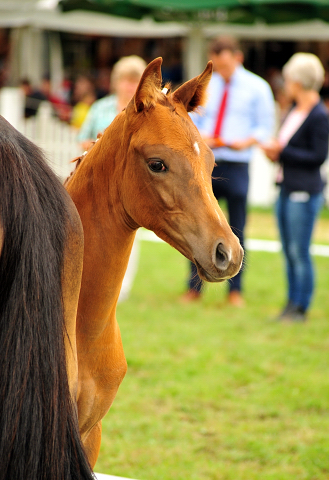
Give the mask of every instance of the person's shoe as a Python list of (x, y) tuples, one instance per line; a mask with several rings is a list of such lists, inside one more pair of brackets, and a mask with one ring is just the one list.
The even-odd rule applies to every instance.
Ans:
[(294, 322), (305, 322), (307, 318), (306, 317), (306, 313), (305, 309), (292, 303), (293, 302), (288, 302), (287, 306), (285, 308), (278, 318), (279, 321)]
[(228, 296), (228, 303), (233, 306), (238, 307), (243, 307), (245, 304), (244, 300), (239, 290), (234, 290), (230, 292)]
[(293, 312), (295, 312), (297, 307), (296, 306), (290, 299), (282, 311), (278, 316), (276, 320), (281, 321), (279, 320), (283, 320), (290, 316)]
[(290, 321), (295, 322), (305, 322), (307, 318), (306, 313), (306, 311), (301, 307), (297, 306), (294, 311), (291, 312), (287, 319)]
[(186, 304), (189, 303), (199, 300), (201, 296), (201, 292), (198, 291), (193, 289), (189, 289), (181, 298), (181, 302)]

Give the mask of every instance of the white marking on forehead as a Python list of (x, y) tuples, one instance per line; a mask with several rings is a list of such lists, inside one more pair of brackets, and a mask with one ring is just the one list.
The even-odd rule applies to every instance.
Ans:
[(195, 150), (198, 155), (200, 155), (200, 148), (197, 142), (195, 142), (194, 145), (193, 144)]
[(162, 93), (165, 95), (166, 95), (169, 89), (165, 87), (162, 89)]

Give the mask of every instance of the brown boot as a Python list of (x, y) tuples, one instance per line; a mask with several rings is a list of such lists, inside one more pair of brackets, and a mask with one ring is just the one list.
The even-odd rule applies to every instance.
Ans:
[(189, 289), (181, 298), (181, 302), (185, 304), (193, 302), (199, 300), (201, 296), (201, 294), (200, 292), (193, 289)]
[(230, 292), (228, 298), (228, 303), (233, 306), (238, 307), (243, 307), (245, 304), (244, 300), (239, 290), (234, 290)]

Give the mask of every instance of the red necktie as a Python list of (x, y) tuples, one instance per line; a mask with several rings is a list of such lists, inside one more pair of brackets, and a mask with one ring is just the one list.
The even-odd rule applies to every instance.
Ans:
[(229, 82), (226, 82), (225, 85), (222, 98), (218, 112), (218, 114), (215, 128), (214, 133), (214, 138), (218, 138), (220, 134), (221, 129), (227, 103), (227, 99), (229, 86)]

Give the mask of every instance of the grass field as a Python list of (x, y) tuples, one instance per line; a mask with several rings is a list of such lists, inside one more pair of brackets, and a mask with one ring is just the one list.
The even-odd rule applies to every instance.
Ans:
[[(246, 308), (237, 310), (225, 304), (227, 285), (207, 285), (201, 303), (182, 305), (178, 299), (185, 289), (188, 261), (166, 244), (142, 241), (139, 269), (130, 298), (118, 306), (117, 314), (128, 364), (128, 373), (121, 386), (114, 404), (104, 420), (101, 452), (95, 471), (142, 480), (324, 480), (329, 478), (329, 258), (316, 257), (317, 287), (308, 323), (289, 325), (273, 321), (285, 300), (285, 285), (281, 255), (277, 253), (250, 252), (247, 257), (245, 277)], [(264, 211), (252, 211), (247, 232), (250, 237), (277, 239), (272, 214)], [(329, 244), (329, 219), (324, 211), (315, 241)]]

